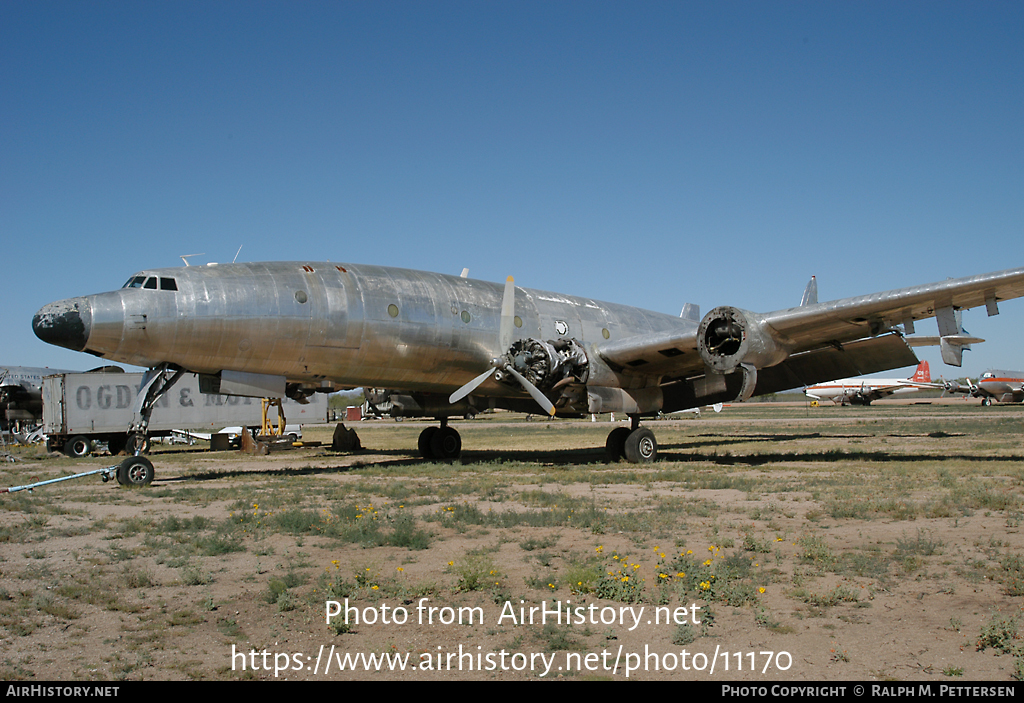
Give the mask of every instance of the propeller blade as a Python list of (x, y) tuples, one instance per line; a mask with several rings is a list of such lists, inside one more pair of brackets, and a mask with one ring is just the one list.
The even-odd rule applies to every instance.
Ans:
[(495, 372), (496, 368), (492, 368), (476, 377), (453, 393), (449, 398), (449, 403), (454, 404), (466, 397), (489, 377)]
[[(501, 357), (511, 346), (513, 341), (515, 321), (515, 286), (513, 276), (508, 276), (504, 287), (501, 306), (498, 335), (498, 349), (494, 351), (498, 356), (492, 361), (493, 367), (470, 381), (449, 396), (449, 403), (454, 404), (466, 397), (491, 376), (501, 365)], [(551, 415), (555, 414), (554, 406), (545, 396), (524, 377), (509, 366), (504, 366), (505, 370), (510, 371), (523, 387)]]
[(503, 294), (499, 328), (499, 347), (497, 351), (498, 355), (504, 354), (512, 344), (513, 338), (514, 328), (515, 284), (512, 276), (508, 276), (506, 282)]
[(554, 405), (551, 402), (541, 391), (513, 368), (509, 365), (504, 369), (513, 375), (527, 392), (540, 404), (549, 415), (554, 416), (556, 412)]

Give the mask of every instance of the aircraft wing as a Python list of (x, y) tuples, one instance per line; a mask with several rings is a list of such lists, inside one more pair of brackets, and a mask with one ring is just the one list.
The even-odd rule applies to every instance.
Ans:
[(1024, 296), (1024, 267), (1005, 271), (958, 279), (950, 279), (936, 283), (784, 310), (765, 315), (763, 320), (775, 330), (800, 346), (813, 345), (821, 340), (835, 339), (839, 341), (877, 334), (905, 321), (934, 317), (942, 308), (964, 309), (985, 305), (989, 306), (990, 314), (995, 314), (997, 301)]
[(894, 393), (904, 387), (898, 384), (874, 385), (869, 382), (862, 383), (861, 389), (863, 393), (873, 395), (877, 397), (885, 397)]
[(826, 381), (837, 378), (862, 375), (916, 364), (918, 360), (894, 326), (909, 321), (923, 319), (960, 309), (986, 305), (990, 315), (998, 313), (997, 302), (1024, 296), (1024, 267), (1010, 270), (791, 308), (763, 314), (726, 306), (716, 308), (707, 314), (698, 326), (631, 337), (597, 345), (594, 350), (615, 371), (628, 376), (659, 377), (660, 384), (707, 374), (730, 374), (741, 370), (749, 379), (745, 386), (755, 383), (757, 395)]

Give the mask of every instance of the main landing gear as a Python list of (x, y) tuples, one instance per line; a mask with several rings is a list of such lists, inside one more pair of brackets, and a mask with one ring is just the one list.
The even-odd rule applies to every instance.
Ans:
[(461, 455), (461, 437), (458, 431), (448, 425), (447, 418), (442, 418), (439, 427), (427, 427), (421, 432), (418, 443), (419, 452), (425, 460), (450, 461), (458, 459)]
[[(606, 441), (606, 450), (613, 461), (625, 460), (631, 463), (651, 463), (657, 459), (657, 441), (652, 430), (646, 427), (639, 427), (639, 417), (631, 417), (631, 427), (618, 427), (612, 430)], [(455, 461), (461, 456), (462, 443), (460, 433), (447, 424), (447, 418), (443, 418), (439, 427), (430, 426), (424, 429), (419, 436), (418, 447), (421, 456), (427, 461)]]
[(631, 427), (618, 427), (612, 430), (606, 441), (606, 449), (613, 462), (624, 458), (631, 463), (650, 463), (656, 460), (657, 454), (657, 442), (653, 431), (648, 428), (639, 426), (639, 417), (631, 416)]

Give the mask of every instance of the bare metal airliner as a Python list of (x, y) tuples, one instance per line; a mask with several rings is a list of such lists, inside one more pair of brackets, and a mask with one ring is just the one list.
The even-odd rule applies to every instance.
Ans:
[(985, 305), (990, 316), (998, 313), (998, 302), (1024, 295), (1024, 267), (822, 303), (809, 300), (797, 307), (762, 314), (724, 305), (713, 309), (699, 321), (581, 297), (516, 287), (510, 277), (504, 285), (456, 276), (377, 266), (302, 261), (196, 266), (141, 271), (118, 290), (50, 303), (33, 317), (36, 336), (52, 344), (151, 369), (131, 432), (143, 439), (152, 403), (184, 370), (202, 374), (210, 393), (301, 398), (313, 392), (362, 387), (391, 389), (405, 400), (395, 405), (403, 414), (437, 418), (439, 426), (425, 429), (418, 446), (425, 457), (444, 460), (461, 456), (461, 437), (447, 420), (492, 407), (570, 417), (611, 411), (628, 415), (632, 426), (613, 429), (606, 442), (610, 454), (636, 463), (655, 460), (657, 439), (640, 418), (716, 403), (742, 401), (756, 395), (918, 364), (901, 331), (924, 317), (950, 321), (957, 310)]

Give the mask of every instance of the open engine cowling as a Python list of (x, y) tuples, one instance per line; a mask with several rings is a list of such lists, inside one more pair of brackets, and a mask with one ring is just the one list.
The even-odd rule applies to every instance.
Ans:
[(759, 320), (754, 313), (730, 306), (720, 306), (706, 314), (699, 325), (697, 341), (699, 353), (706, 365), (718, 373), (727, 374), (737, 370), (741, 365), (758, 369), (774, 365), (784, 360), (788, 355), (788, 351), (773, 335), (770, 327)]
[[(531, 383), (541, 390), (547, 392), (563, 381), (570, 380), (585, 384), (588, 376), (588, 360), (582, 345), (576, 339), (562, 339), (546, 341), (530, 338), (515, 341), (505, 355), (505, 363), (518, 371)], [(500, 369), (496, 375), (497, 380), (513, 385), (519, 385)]]

